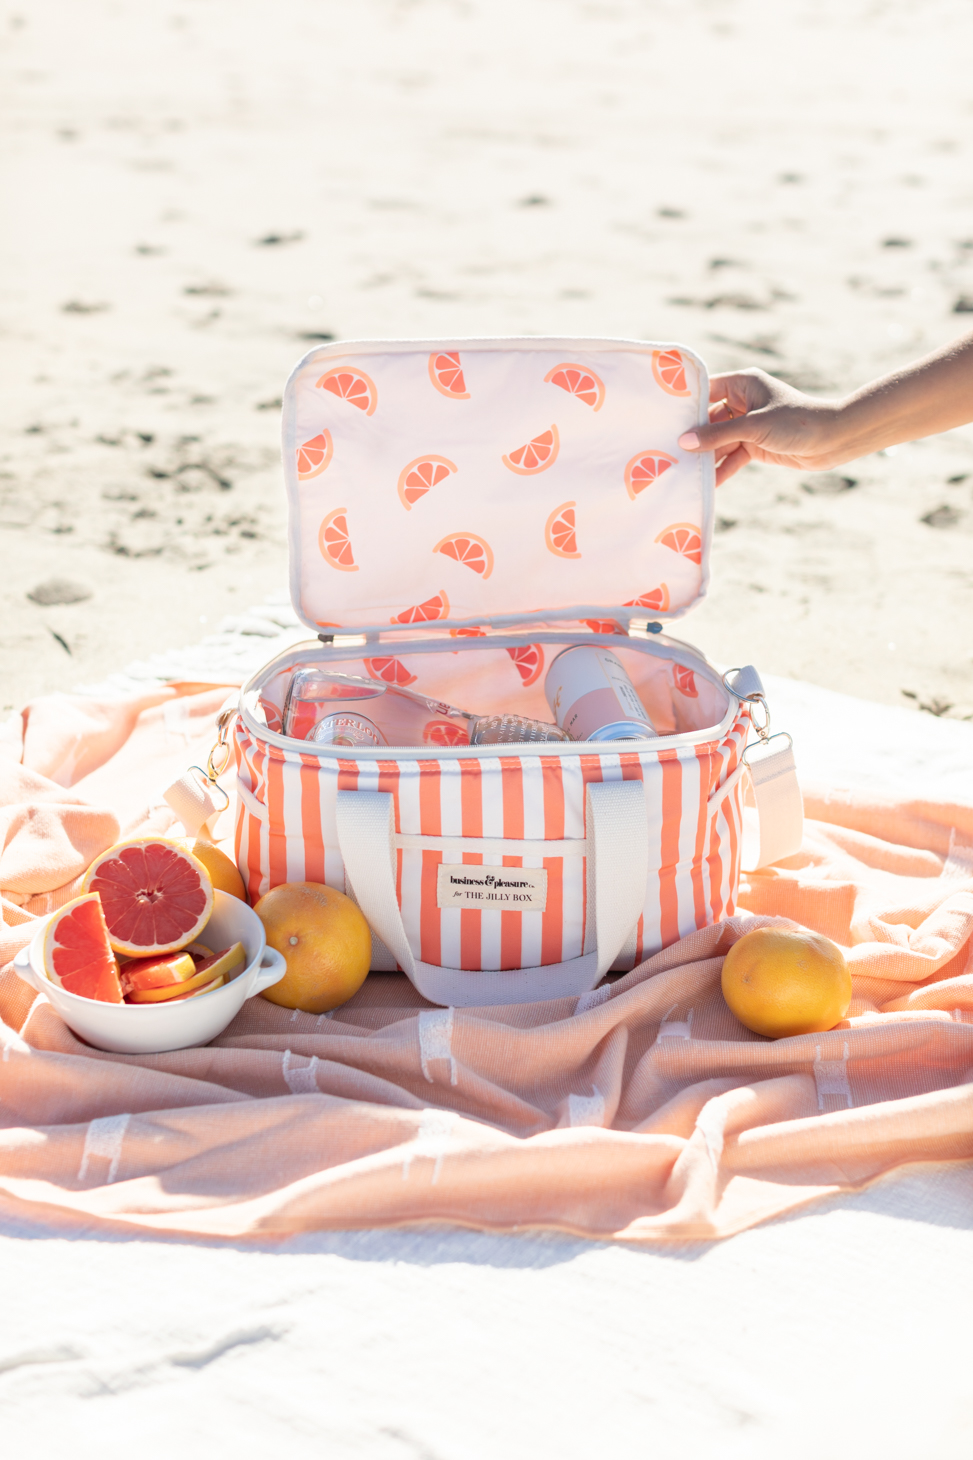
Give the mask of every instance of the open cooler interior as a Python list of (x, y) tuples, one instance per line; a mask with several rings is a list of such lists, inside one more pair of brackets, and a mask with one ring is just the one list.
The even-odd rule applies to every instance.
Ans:
[[(278, 734), (282, 732), (284, 704), (294, 671), (312, 666), (401, 686), (476, 715), (512, 714), (550, 723), (554, 718), (544, 693), (544, 680), (558, 652), (578, 644), (580, 636), (531, 638), (506, 634), (423, 642), (413, 650), (402, 644), (366, 646), (364, 657), (355, 657), (361, 650), (298, 644), (271, 664), (252, 683), (246, 707), (257, 723)], [(635, 644), (622, 635), (584, 637), (580, 639), (610, 649), (624, 665), (659, 736), (699, 732), (720, 726), (731, 702), (718, 673), (687, 645), (656, 641)]]

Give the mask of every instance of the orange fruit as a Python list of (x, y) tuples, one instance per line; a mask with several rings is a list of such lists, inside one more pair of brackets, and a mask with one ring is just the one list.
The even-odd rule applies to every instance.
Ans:
[(367, 922), (357, 905), (341, 892), (321, 884), (304, 882), (280, 885), (261, 897), (254, 908), (264, 925), (268, 945), (283, 954), (288, 967), (283, 979), (260, 996), (283, 1007), (319, 1014), (343, 1004), (361, 987), (370, 969), (371, 937)]
[(333, 454), (333, 443), (330, 431), (325, 430), (317, 436), (307, 441), (297, 449), (297, 474), (299, 480), (308, 480), (321, 474), (329, 465)]
[(544, 664), (544, 652), (542, 647), (538, 645), (528, 645), (515, 648), (508, 648), (507, 652), (513, 661), (522, 679), (522, 683), (525, 688), (534, 684), (541, 674)]
[(846, 1016), (852, 997), (852, 980), (841, 949), (824, 936), (805, 929), (789, 930), (763, 926), (744, 935), (727, 953), (722, 970), (722, 991), (729, 1008), (748, 1029), (772, 1039), (829, 1030)]
[(158, 989), (169, 989), (174, 993), (179, 991), (179, 986), (195, 976), (198, 966), (189, 951), (177, 953), (148, 958), (127, 959), (122, 969), (121, 978), (123, 990), (126, 997), (135, 992)]
[(431, 551), (441, 553), (468, 567), (484, 579), (489, 578), (494, 566), (494, 554), (488, 543), (477, 534), (466, 532), (454, 532), (441, 539)]
[(423, 739), (426, 743), (443, 746), (469, 745), (469, 731), (462, 723), (452, 719), (440, 719), (429, 721), (423, 732)]
[(503, 464), (517, 474), (535, 474), (550, 467), (556, 459), (559, 451), (559, 436), (556, 425), (552, 425), (548, 430), (540, 434), (507, 455), (502, 455)]
[(215, 890), (220, 890), (245, 902), (247, 898), (243, 879), (234, 861), (223, 851), (213, 843), (207, 840), (199, 838), (191, 842), (187, 839), (180, 841), (205, 867)]
[(389, 620), (393, 623), (405, 624), (419, 622), (426, 622), (449, 618), (449, 602), (445, 591), (441, 591), (422, 603), (406, 609), (401, 613)]
[(101, 900), (95, 892), (71, 900), (56, 912), (47, 926), (43, 947), (44, 972), (50, 981), (79, 996), (103, 1002), (123, 1003), (118, 964), (113, 955)]
[(559, 557), (576, 559), (581, 557), (581, 553), (577, 550), (575, 510), (576, 505), (575, 501), (568, 501), (555, 508), (548, 518), (545, 528), (545, 540), (549, 551)]
[(403, 505), (407, 510), (433, 487), (458, 470), (454, 462), (442, 456), (430, 454), (415, 459), (402, 469), (398, 479), (398, 495)]
[(374, 413), (377, 403), (377, 390), (372, 380), (361, 371), (345, 366), (337, 366), (328, 371), (317, 380), (316, 387), (321, 388), (365, 412), (368, 417)]
[(687, 523), (672, 524), (656, 537), (655, 541), (663, 545), (697, 564), (701, 563), (702, 542), (699, 529), (693, 524)]
[(683, 397), (689, 396), (691, 392), (687, 385), (685, 364), (680, 353), (677, 349), (660, 350), (652, 351), (652, 368), (655, 379), (662, 389), (671, 395)]
[(213, 907), (213, 886), (204, 864), (175, 840), (158, 837), (130, 838), (103, 853), (90, 864), (82, 885), (82, 891), (99, 893), (111, 944), (115, 952), (138, 957), (179, 951), (195, 939), (207, 923)]
[(623, 606), (632, 607), (643, 607), (650, 608), (658, 612), (667, 612), (670, 606), (670, 598), (667, 586), (664, 582), (657, 588), (632, 600), (626, 602)]
[(635, 500), (636, 496), (657, 479), (672, 466), (676, 464), (676, 459), (661, 451), (649, 451), (638, 454), (630, 460), (625, 468), (624, 477), (626, 489), (631, 499)]
[(363, 662), (370, 676), (389, 684), (405, 687), (415, 682), (417, 677), (409, 672), (403, 664), (398, 659), (391, 657), (366, 658)]
[(588, 619), (582, 621), (594, 634), (617, 634), (625, 632), (619, 624), (613, 620), (594, 620)]
[(429, 358), (428, 367), (430, 379), (436, 389), (445, 396), (454, 399), (470, 399), (469, 393), (466, 389), (465, 381), (458, 352), (433, 352)]
[(554, 367), (544, 378), (546, 383), (553, 383), (597, 411), (602, 407), (605, 394), (604, 384), (597, 375), (586, 367), (572, 363), (565, 363)]
[(690, 698), (698, 698), (698, 692), (694, 672), (684, 666), (677, 664), (673, 664), (673, 678), (675, 686), (683, 696)]
[(320, 527), (318, 540), (321, 554), (331, 566), (342, 571), (358, 571), (358, 565), (354, 563), (353, 553), (348, 534), (346, 508), (340, 506), (327, 515)]

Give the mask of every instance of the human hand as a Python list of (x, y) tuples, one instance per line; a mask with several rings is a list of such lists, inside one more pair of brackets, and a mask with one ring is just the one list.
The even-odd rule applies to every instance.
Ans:
[(813, 471), (827, 470), (850, 458), (840, 450), (839, 403), (812, 398), (755, 367), (743, 371), (716, 375), (710, 381), (710, 424), (682, 434), (678, 445), (688, 451), (714, 451), (717, 462), (717, 487), (753, 460)]

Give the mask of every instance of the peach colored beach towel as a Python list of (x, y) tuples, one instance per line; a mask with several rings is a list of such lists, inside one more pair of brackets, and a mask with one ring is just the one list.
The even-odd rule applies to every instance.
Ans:
[[(886, 803), (842, 793), (807, 795), (807, 837), (801, 855), (745, 880), (739, 916), (688, 938), (582, 1000), (459, 1011), (427, 1006), (402, 976), (372, 975), (356, 999), (330, 1016), (292, 1013), (255, 998), (212, 1046), (149, 1057), (106, 1055), (79, 1043), (45, 1000), (17, 978), (9, 964), (41, 915), (74, 896), (87, 861), (124, 832), (166, 829), (172, 819), (158, 792), (208, 748), (225, 691), (177, 685), (137, 700), (102, 704), (63, 695), (40, 700), (24, 713), (23, 736), (0, 747), (0, 879), (4, 915), (0, 935), (0, 1210), (61, 1225), (230, 1237), (435, 1220), (505, 1231), (545, 1225), (591, 1236), (643, 1241), (724, 1236), (825, 1194), (862, 1185), (905, 1163), (973, 1160), (973, 807), (930, 802)], [(722, 955), (746, 927), (777, 916), (805, 923), (845, 946), (856, 993), (848, 1020), (829, 1033), (771, 1042), (749, 1035), (723, 1005), (719, 984)]]

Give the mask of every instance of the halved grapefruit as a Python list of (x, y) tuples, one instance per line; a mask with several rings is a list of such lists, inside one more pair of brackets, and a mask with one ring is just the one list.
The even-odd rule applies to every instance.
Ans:
[(361, 371), (345, 366), (337, 366), (328, 371), (317, 380), (316, 387), (321, 388), (361, 410), (368, 416), (374, 413), (377, 403), (377, 391), (373, 381)]
[(702, 545), (700, 531), (693, 523), (676, 523), (669, 526), (656, 537), (655, 541), (694, 562), (700, 565)]
[(542, 647), (538, 645), (528, 645), (515, 648), (508, 648), (507, 652), (513, 661), (520, 675), (524, 689), (533, 685), (539, 677), (544, 667), (544, 652)]
[(469, 399), (470, 395), (466, 388), (459, 352), (434, 352), (429, 356), (428, 369), (431, 382), (440, 393), (451, 399)]
[(605, 388), (603, 382), (594, 372), (583, 366), (569, 362), (555, 366), (544, 378), (546, 383), (554, 384), (588, 405), (596, 412), (601, 408), (605, 395)]
[(665, 392), (672, 395), (682, 397), (690, 396), (691, 392), (687, 385), (685, 364), (678, 349), (660, 350), (652, 351), (652, 370), (656, 381)]
[(698, 692), (694, 672), (690, 669), (678, 664), (673, 664), (673, 679), (676, 687), (685, 697), (698, 698)]
[(49, 979), (71, 993), (94, 1000), (119, 1004), (123, 999), (118, 966), (113, 953), (103, 908), (98, 893), (88, 893), (67, 903), (54, 914), (46, 929), (43, 947), (44, 970)]
[(457, 470), (456, 464), (441, 455), (428, 454), (413, 460), (402, 469), (398, 479), (398, 495), (406, 510), (411, 510), (412, 505), (422, 497), (431, 489)]
[(322, 523), (319, 532), (319, 547), (323, 557), (332, 567), (344, 571), (358, 571), (358, 565), (354, 563), (353, 553), (348, 534), (347, 521), (347, 508), (339, 507), (328, 514)]
[(520, 474), (535, 474), (550, 467), (556, 459), (559, 451), (559, 435), (556, 425), (552, 425), (549, 429), (539, 434), (523, 445), (501, 458), (504, 465), (514, 472)]
[(140, 957), (179, 951), (196, 938), (208, 921), (213, 908), (213, 887), (205, 867), (191, 852), (172, 840), (159, 837), (132, 838), (106, 851), (93, 861), (84, 878), (82, 891), (99, 893), (111, 944), (115, 952)]
[(575, 509), (577, 504), (573, 501), (568, 501), (555, 508), (548, 518), (545, 528), (545, 539), (548, 550), (558, 557), (575, 559), (581, 557), (581, 553), (577, 550)]
[(453, 532), (441, 539), (433, 548), (433, 552), (441, 553), (468, 567), (484, 579), (489, 578), (494, 566), (494, 554), (488, 543), (477, 534), (466, 532)]
[(469, 744), (469, 731), (461, 722), (450, 719), (439, 719), (428, 722), (423, 732), (424, 742), (435, 745), (448, 746), (465, 745)]
[(633, 607), (643, 607), (652, 609), (658, 612), (667, 612), (670, 606), (670, 600), (669, 591), (666, 584), (663, 583), (656, 588), (632, 600), (625, 602), (624, 606)]
[(676, 459), (663, 451), (652, 450), (639, 453), (629, 461), (625, 468), (624, 479), (627, 492), (633, 501), (648, 486), (654, 482), (676, 463)]
[(397, 659), (392, 657), (376, 657), (364, 659), (364, 664), (370, 676), (389, 684), (405, 687), (415, 682), (417, 677), (409, 672), (407, 668)]
[(422, 603), (408, 608), (392, 618), (391, 623), (404, 624), (422, 622), (428, 622), (449, 618), (449, 602), (445, 591), (441, 591)]
[(333, 442), (331, 434), (327, 429), (297, 448), (297, 475), (299, 480), (308, 480), (321, 474), (330, 464), (333, 454)]

